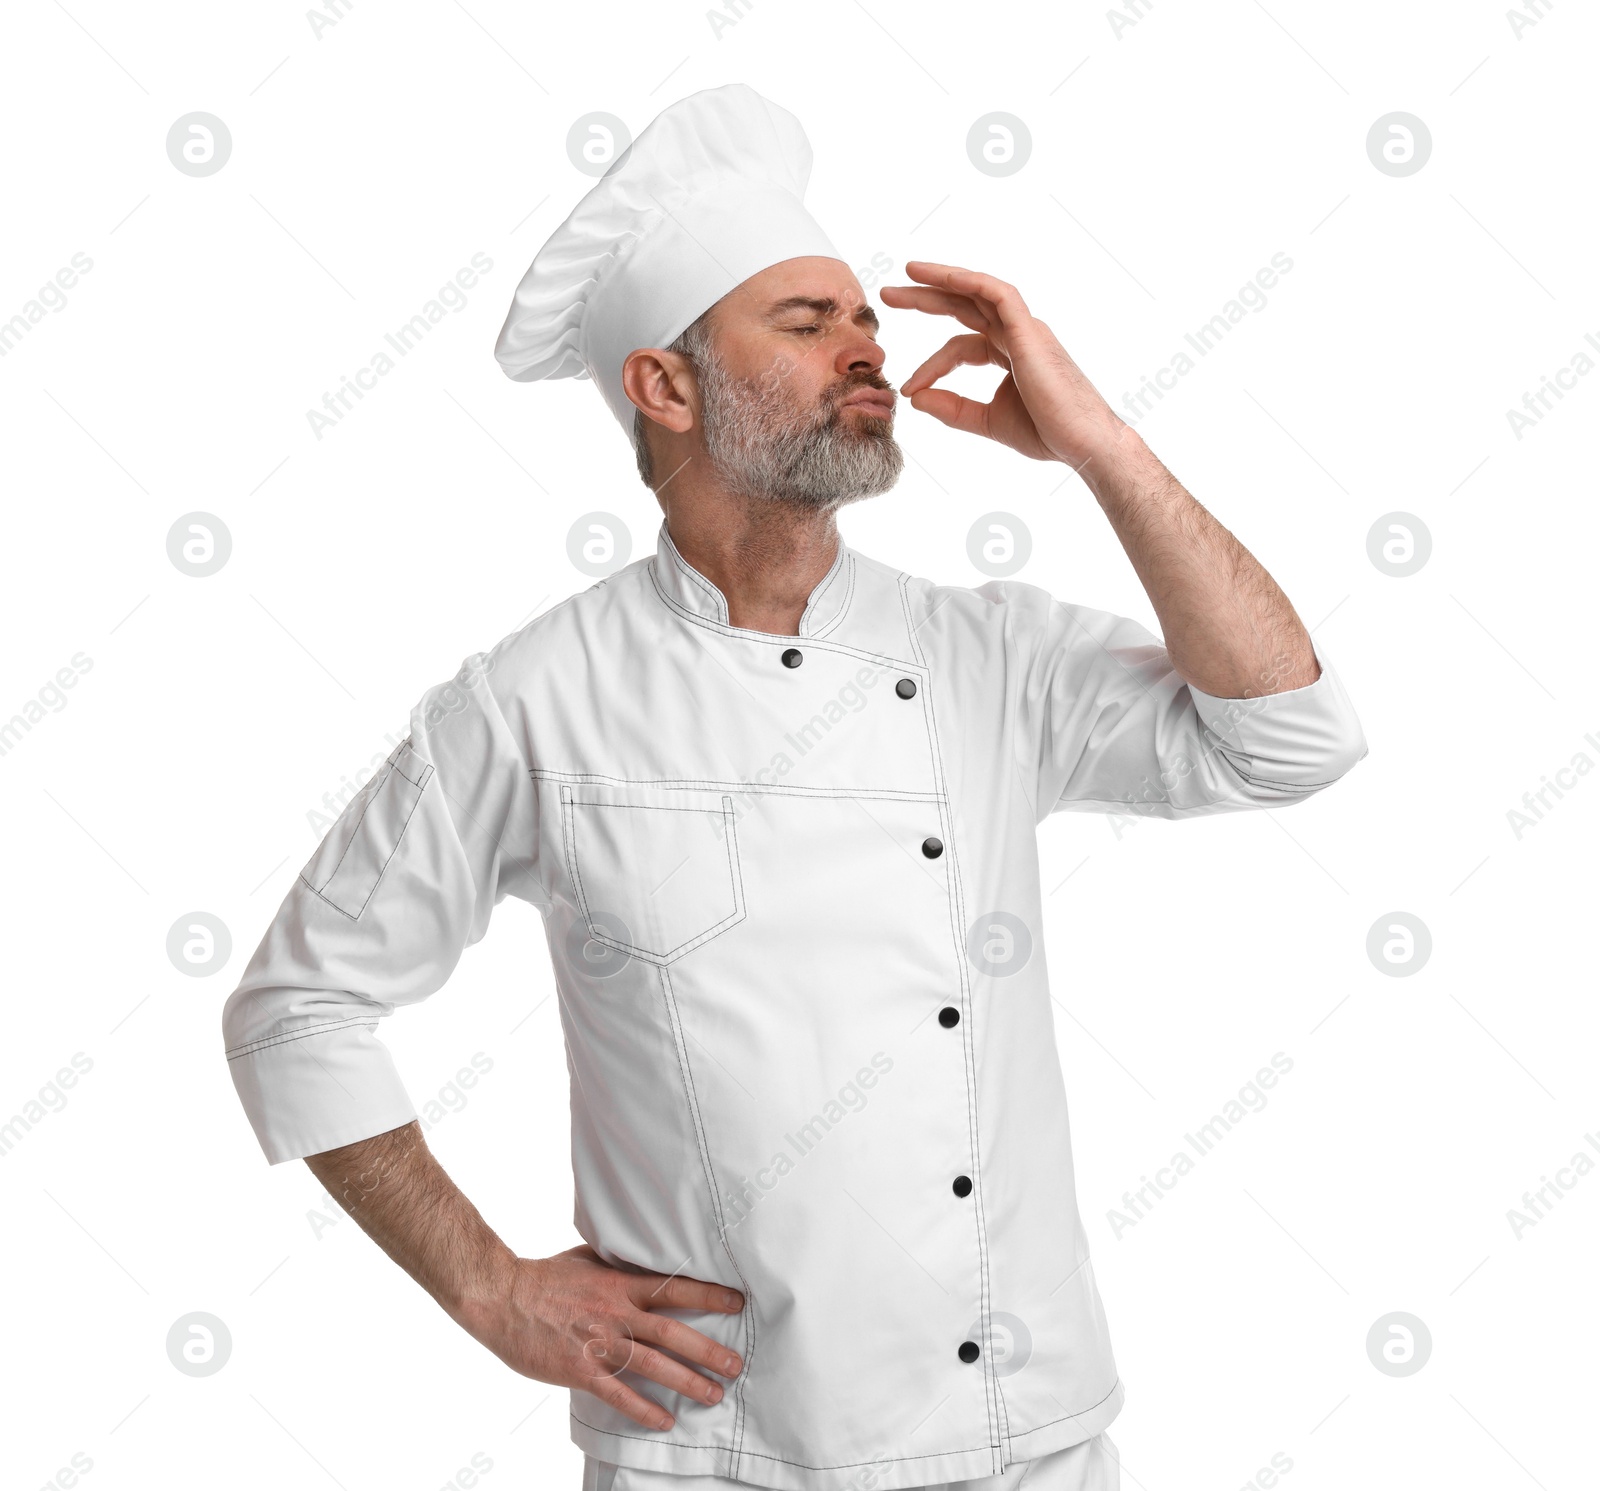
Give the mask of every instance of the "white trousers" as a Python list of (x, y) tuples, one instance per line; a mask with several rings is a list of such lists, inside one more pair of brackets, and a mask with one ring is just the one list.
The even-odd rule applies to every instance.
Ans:
[[(998, 1475), (931, 1484), (917, 1491), (1064, 1491), (1120, 1491), (1119, 1455), (1108, 1434), (1104, 1432), (1085, 1441), (1031, 1461), (1015, 1462)], [(693, 1474), (688, 1475), (620, 1467), (586, 1455), (582, 1491), (744, 1491), (750, 1483), (713, 1475)]]

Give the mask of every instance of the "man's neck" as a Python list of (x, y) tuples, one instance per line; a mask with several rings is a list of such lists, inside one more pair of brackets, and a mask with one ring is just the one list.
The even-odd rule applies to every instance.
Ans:
[(794, 507), (786, 504), (705, 493), (692, 502), (678, 500), (666, 505), (669, 536), (683, 558), (716, 586), (726, 598), (731, 626), (793, 637), (811, 594), (837, 559), (839, 541), (834, 512)]

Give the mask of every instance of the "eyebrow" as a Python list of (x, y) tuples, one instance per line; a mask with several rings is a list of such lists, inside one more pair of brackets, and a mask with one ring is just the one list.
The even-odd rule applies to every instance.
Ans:
[[(831, 316), (838, 315), (840, 308), (839, 302), (831, 297), (792, 296), (776, 303), (769, 308), (768, 319), (777, 319), (787, 311), (805, 309), (822, 315)], [(880, 319), (870, 304), (864, 302), (853, 319), (863, 322), (876, 331), (880, 326)]]

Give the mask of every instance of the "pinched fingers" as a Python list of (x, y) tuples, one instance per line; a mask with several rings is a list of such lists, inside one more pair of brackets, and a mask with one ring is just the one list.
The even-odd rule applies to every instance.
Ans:
[(962, 366), (980, 366), (994, 364), (1010, 370), (1008, 359), (983, 335), (966, 335), (952, 338), (919, 366), (901, 387), (901, 392), (908, 397), (930, 386), (956, 368)]

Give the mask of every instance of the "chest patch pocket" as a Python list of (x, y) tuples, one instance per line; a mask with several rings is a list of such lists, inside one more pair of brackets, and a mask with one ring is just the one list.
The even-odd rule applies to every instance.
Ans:
[(603, 945), (656, 964), (671, 963), (745, 918), (745, 904), (731, 796), (711, 791), (561, 784), (560, 795), (564, 847), (576, 901), (590, 936)]

